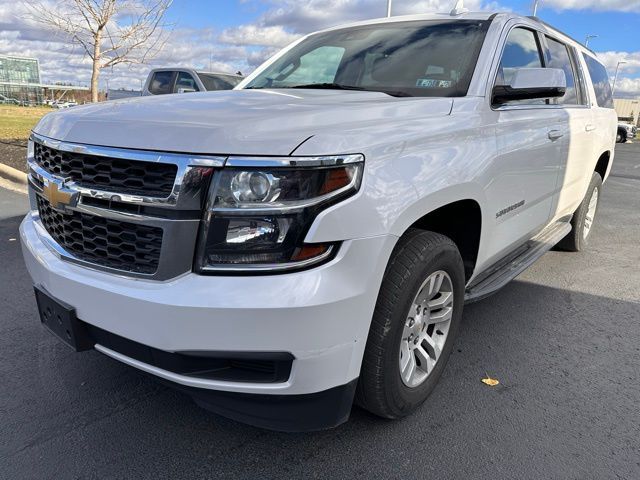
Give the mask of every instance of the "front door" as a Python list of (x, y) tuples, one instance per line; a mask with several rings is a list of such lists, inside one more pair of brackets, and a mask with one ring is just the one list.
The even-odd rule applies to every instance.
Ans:
[[(567, 150), (569, 124), (567, 112), (546, 100), (523, 100), (492, 107), (495, 118), (497, 146), (498, 153), (490, 176), (493, 180), (487, 190), (487, 198), (494, 225), (492, 239), (492, 251), (488, 252), (489, 263), (500, 258), (532, 237), (547, 225), (550, 219), (563, 152)], [(522, 27), (514, 27), (508, 35), (500, 63), (496, 83), (509, 84), (518, 68), (542, 68), (547, 62), (542, 54), (542, 39), (538, 32)]]

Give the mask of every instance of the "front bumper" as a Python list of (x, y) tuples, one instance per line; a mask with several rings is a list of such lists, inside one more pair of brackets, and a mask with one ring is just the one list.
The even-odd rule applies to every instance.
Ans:
[[(96, 349), (118, 360), (190, 390), (276, 396), (317, 394), (339, 387), (354, 385), (358, 376), (374, 307), (387, 260), (397, 239), (391, 235), (346, 241), (333, 261), (312, 270), (274, 276), (202, 276), (190, 273), (167, 281), (151, 281), (120, 276), (83, 267), (62, 260), (40, 238), (41, 227), (34, 216), (28, 214), (20, 228), (24, 258), (33, 281), (61, 301), (75, 308), (78, 318), (89, 324), (129, 340), (167, 352), (289, 352), (294, 358), (289, 379), (275, 383), (232, 382), (181, 375), (140, 361), (98, 344)], [(205, 399), (199, 403), (212, 403)]]

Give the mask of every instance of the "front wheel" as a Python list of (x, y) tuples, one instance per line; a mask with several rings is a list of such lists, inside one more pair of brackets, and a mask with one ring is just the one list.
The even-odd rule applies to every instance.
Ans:
[(581, 251), (586, 248), (595, 220), (598, 209), (603, 182), (599, 173), (594, 172), (587, 192), (582, 202), (574, 214), (571, 222), (572, 230), (558, 245), (559, 249), (575, 252)]
[(373, 413), (385, 418), (398, 418), (408, 415), (423, 403), (433, 390), (446, 365), (461, 321), (464, 298), (465, 280), (463, 262), (456, 246), (448, 237), (432, 232), (411, 230), (399, 240), (393, 253), (383, 279), (377, 302), (364, 356), (356, 397), (356, 403)]
[(616, 138), (616, 142), (619, 143), (625, 143), (627, 139), (626, 138), (626, 134), (620, 131), (618, 131)]

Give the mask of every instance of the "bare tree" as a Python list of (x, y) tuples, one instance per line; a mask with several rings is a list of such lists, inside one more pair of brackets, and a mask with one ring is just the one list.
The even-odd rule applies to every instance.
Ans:
[(121, 64), (145, 63), (149, 59), (158, 54), (166, 42), (169, 34), (168, 26), (164, 21), (164, 16), (173, 0), (58, 0), (53, 8), (48, 2), (27, 0), (32, 19), (66, 36), (74, 44), (78, 44), (92, 61), (91, 94), (93, 103), (98, 101), (98, 81), (101, 69)]

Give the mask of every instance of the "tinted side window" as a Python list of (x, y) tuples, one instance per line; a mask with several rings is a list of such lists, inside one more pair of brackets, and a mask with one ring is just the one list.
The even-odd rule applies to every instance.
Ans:
[(168, 71), (162, 71), (160, 72), (156, 72), (153, 76), (149, 86), (149, 90), (151, 93), (156, 95), (161, 94), (167, 94), (171, 93), (172, 81), (174, 72)]
[(550, 54), (550, 60), (547, 66), (550, 68), (562, 69), (565, 74), (567, 87), (565, 95), (557, 100), (558, 104), (574, 105), (578, 104), (578, 97), (576, 87), (575, 77), (570, 56), (566, 45), (551, 38), (547, 37), (547, 43)]
[(183, 72), (178, 72), (177, 77), (176, 83), (174, 89), (174, 93), (178, 93), (180, 89), (186, 89), (191, 90), (198, 91), (199, 89), (194, 78), (189, 73)]
[[(510, 32), (505, 45), (496, 81), (496, 85), (510, 85), (516, 71), (522, 68), (539, 68), (543, 67), (542, 57), (536, 35), (533, 31), (522, 28), (515, 28)], [(538, 105), (547, 103), (544, 99), (513, 101), (505, 103), (509, 105), (534, 104)]]
[(590, 56), (583, 53), (583, 56), (587, 66), (595, 90), (598, 106), (605, 108), (614, 108), (612, 92), (607, 71), (605, 67), (599, 62)]
[(537, 40), (534, 32), (523, 28), (515, 28), (510, 32), (506, 42), (498, 73), (498, 79), (497, 83), (500, 85), (510, 85), (516, 70), (523, 68), (541, 68), (543, 65)]

